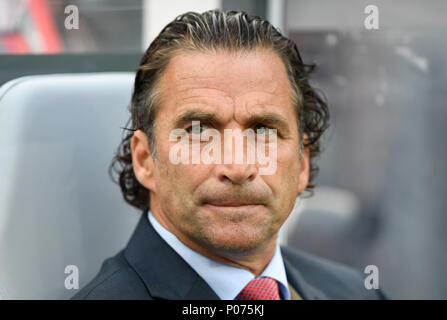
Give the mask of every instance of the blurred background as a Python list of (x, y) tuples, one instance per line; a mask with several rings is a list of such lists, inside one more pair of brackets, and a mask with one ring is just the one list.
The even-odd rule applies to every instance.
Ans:
[[(295, 209), (282, 233), (282, 241), (289, 245), (362, 269), (369, 265), (377, 265), (380, 273), (380, 285), (393, 299), (447, 299), (447, 281), (443, 274), (447, 268), (447, 149), (444, 142), (447, 119), (446, 93), (447, 73), (447, 2), (440, 0), (420, 1), (410, 0), (380, 1), (345, 0), (341, 1), (319, 0), (306, 1), (292, 0), (195, 0), (191, 1), (171, 0), (0, 0), (0, 84), (24, 75), (81, 72), (134, 71), (143, 52), (161, 29), (178, 14), (188, 11), (202, 12), (209, 9), (242, 10), (266, 18), (297, 43), (304, 61), (319, 65), (312, 83), (324, 93), (330, 105), (332, 116), (331, 128), (325, 138), (325, 149), (320, 160), (320, 171), (314, 197), (298, 201)], [(379, 10), (379, 29), (369, 30), (363, 25), (367, 15), (364, 11), (368, 5), (376, 5)], [(72, 20), (77, 10), (79, 21)]]

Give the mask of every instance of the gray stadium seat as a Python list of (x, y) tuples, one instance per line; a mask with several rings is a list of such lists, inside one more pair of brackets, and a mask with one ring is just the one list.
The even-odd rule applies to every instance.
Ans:
[(139, 212), (125, 203), (118, 187), (110, 180), (107, 169), (122, 135), (121, 127), (125, 126), (128, 117), (127, 106), (130, 100), (134, 73), (93, 73), (89, 74), (67, 74), (32, 76), (20, 78), (9, 82), (0, 88), (0, 299), (68, 299), (76, 293), (77, 289), (66, 289), (65, 280), (70, 274), (65, 273), (66, 266), (75, 265), (79, 271), (79, 288), (88, 283), (99, 270), (102, 261), (124, 247), (138, 220)]

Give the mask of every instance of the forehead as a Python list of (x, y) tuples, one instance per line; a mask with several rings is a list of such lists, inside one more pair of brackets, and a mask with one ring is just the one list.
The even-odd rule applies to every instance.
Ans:
[(189, 52), (181, 51), (172, 58), (160, 80), (160, 84), (163, 100), (177, 101), (192, 98), (211, 98), (228, 100), (247, 99), (269, 102), (275, 101), (283, 103), (291, 102), (291, 91), (285, 67), (280, 57), (270, 49), (257, 49), (250, 51), (243, 51), (229, 52), (225, 50), (220, 50), (216, 52)]

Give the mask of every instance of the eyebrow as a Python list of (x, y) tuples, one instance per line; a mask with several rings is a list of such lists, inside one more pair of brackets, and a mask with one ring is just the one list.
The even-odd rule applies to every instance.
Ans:
[(219, 122), (218, 116), (215, 114), (198, 110), (189, 110), (177, 116), (174, 121), (174, 127), (179, 128), (191, 123), (193, 121), (207, 122), (213, 124), (217, 125)]
[[(198, 121), (212, 124), (216, 126), (220, 125), (220, 118), (217, 114), (203, 111), (199, 110), (189, 110), (182, 113), (175, 118), (174, 123), (175, 127), (178, 128), (183, 127), (189, 124), (193, 121)], [(249, 126), (259, 123), (275, 127), (282, 131), (286, 135), (290, 134), (290, 129), (287, 120), (283, 116), (276, 113), (270, 112), (264, 112), (252, 115), (246, 121)]]
[(289, 126), (287, 121), (283, 116), (276, 113), (268, 112), (262, 112), (264, 113), (256, 114), (250, 117), (248, 121), (249, 121), (250, 125), (252, 125), (256, 123), (260, 123), (274, 127), (275, 127), (282, 131), (284, 135), (289, 135), (290, 131)]

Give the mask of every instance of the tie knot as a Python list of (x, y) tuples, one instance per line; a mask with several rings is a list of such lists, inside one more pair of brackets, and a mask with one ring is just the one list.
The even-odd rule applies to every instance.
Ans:
[(280, 300), (278, 284), (276, 280), (268, 277), (261, 277), (250, 281), (238, 295), (236, 298), (238, 300)]

